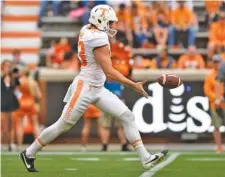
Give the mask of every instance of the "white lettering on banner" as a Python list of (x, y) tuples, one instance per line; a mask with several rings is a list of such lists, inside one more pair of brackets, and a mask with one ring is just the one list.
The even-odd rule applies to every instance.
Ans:
[[(134, 113), (136, 118), (135, 120), (139, 130), (140, 131), (144, 133), (148, 133), (153, 132), (155, 133), (160, 132), (167, 129), (167, 123), (166, 125), (163, 121), (163, 88), (157, 83), (153, 83), (155, 84), (150, 84), (148, 88), (150, 90), (153, 92), (153, 96), (148, 98), (149, 99), (144, 98), (140, 98), (134, 105), (133, 110)], [(152, 105), (153, 109), (153, 115), (148, 115), (153, 117), (153, 124), (149, 124), (144, 121), (143, 114), (143, 109), (146, 104), (148, 104)]]
[[(209, 115), (206, 111), (210, 110), (209, 109), (209, 104), (208, 99), (209, 98), (200, 96), (197, 96), (190, 98), (188, 102), (187, 103), (187, 110), (188, 114), (192, 117), (188, 117), (187, 120), (188, 127), (187, 128), (187, 132), (192, 132), (199, 133), (204, 132), (208, 130), (211, 124), (211, 119)], [(200, 122), (201, 122), (201, 126), (196, 126), (196, 125), (193, 120), (194, 118)], [(196, 105), (197, 103), (201, 104), (203, 109), (203, 110), (197, 107)]]
[[(170, 107), (171, 113), (168, 114), (168, 119), (174, 122), (164, 123), (164, 111), (163, 107), (164, 103), (163, 96), (163, 89), (158, 83), (148, 84), (149, 91), (152, 91), (152, 96), (149, 96), (148, 99), (144, 98), (137, 100), (133, 107), (133, 112), (136, 118), (136, 123), (140, 132), (145, 133), (158, 133), (167, 129), (171, 130), (173, 132), (180, 132), (186, 130), (191, 133), (202, 133), (207, 131), (210, 132), (211, 119), (209, 114), (207, 112), (209, 109), (209, 105), (208, 98), (203, 96), (196, 96), (192, 97), (187, 101), (187, 105), (183, 105), (181, 97), (185, 89), (183, 85), (175, 89), (171, 89), (170, 92), (171, 95), (174, 96), (176, 101), (172, 101), (172, 105)], [(152, 123), (150, 124), (145, 121), (143, 117), (143, 107), (148, 104), (152, 106), (152, 115), (148, 115), (149, 120), (152, 116)], [(200, 125), (197, 125), (194, 120), (200, 121)], [(187, 114), (182, 112), (186, 106)], [(201, 105), (202, 109), (197, 106), (197, 103)]]

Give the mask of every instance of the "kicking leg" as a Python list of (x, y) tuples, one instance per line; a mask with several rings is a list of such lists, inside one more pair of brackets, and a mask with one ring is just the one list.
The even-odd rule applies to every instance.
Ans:
[[(126, 137), (128, 140), (132, 145), (138, 154), (142, 162), (143, 166), (145, 169), (149, 169), (153, 166), (161, 159), (166, 155), (168, 151), (162, 151), (161, 153), (153, 154), (148, 153), (144, 146), (139, 132), (136, 124), (135, 121), (134, 115), (122, 101), (112, 93), (106, 89), (104, 89), (99, 95), (99, 100), (96, 104), (96, 106), (100, 108), (103, 111), (109, 113), (114, 117), (116, 117), (120, 119), (123, 126)], [(113, 105), (115, 106), (110, 106)]]

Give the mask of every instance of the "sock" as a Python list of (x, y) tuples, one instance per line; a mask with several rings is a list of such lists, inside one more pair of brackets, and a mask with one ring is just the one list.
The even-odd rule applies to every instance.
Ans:
[(140, 134), (136, 125), (133, 113), (130, 111), (126, 111), (126, 112), (122, 114), (119, 118), (120, 119), (122, 124), (124, 128), (124, 130), (126, 137), (128, 140), (132, 145), (137, 152), (142, 162), (147, 161), (151, 155), (149, 153), (145, 148), (142, 141)]
[(146, 149), (143, 144), (141, 140), (138, 142), (136, 143), (138, 144), (133, 145), (141, 160), (143, 162), (147, 161), (150, 157), (151, 155)]
[(40, 135), (26, 150), (26, 154), (28, 157), (32, 157), (42, 148), (49, 143), (58, 137), (58, 136), (72, 128), (73, 125), (66, 122), (62, 119), (60, 118), (59, 120), (52, 125), (42, 131)]

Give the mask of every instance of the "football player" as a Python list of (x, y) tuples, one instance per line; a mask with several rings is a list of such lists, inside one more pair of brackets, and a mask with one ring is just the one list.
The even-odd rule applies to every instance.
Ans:
[(43, 147), (58, 137), (58, 136), (72, 128), (80, 118), (86, 109), (91, 103), (104, 112), (106, 112), (119, 119), (120, 119), (123, 126), (126, 137), (138, 154), (144, 168), (149, 169), (162, 159), (167, 154), (167, 150), (154, 154), (148, 152), (144, 146), (136, 124), (135, 123), (135, 118), (133, 114), (125, 104), (115, 95), (104, 87), (106, 77), (113, 80), (130, 87), (148, 99), (148, 95), (143, 88), (145, 81), (136, 83), (128, 79), (112, 67), (112, 63), (110, 57), (110, 48), (108, 36), (113, 36), (117, 33), (114, 28), (115, 24), (118, 20), (115, 12), (109, 5), (97, 5), (91, 11), (89, 21), (90, 24), (84, 26), (80, 31), (78, 45), (78, 55), (81, 62), (81, 70), (70, 86), (64, 99), (67, 104), (65, 106), (59, 119), (54, 124), (42, 131), (40, 135), (27, 149), (20, 153), (20, 156), (26, 168), (30, 172), (38, 172), (34, 166), (35, 154)]

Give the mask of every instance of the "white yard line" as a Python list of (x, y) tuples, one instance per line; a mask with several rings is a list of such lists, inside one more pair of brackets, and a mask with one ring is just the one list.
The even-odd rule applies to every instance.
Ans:
[[(47, 151), (45, 152), (41, 151), (43, 152), (38, 152), (38, 155), (136, 155), (137, 153), (133, 151), (134, 152), (62, 152), (58, 151), (52, 152), (47, 152)], [(183, 155), (214, 155), (217, 153), (213, 151), (209, 152), (200, 151), (192, 152), (188, 151), (184, 151), (182, 152), (173, 152), (176, 153), (181, 153)], [(18, 152), (1, 152), (1, 155), (17, 155), (20, 153)]]
[(183, 153), (173, 153), (173, 154), (169, 156), (166, 160), (160, 163), (154, 167), (149, 171), (144, 172), (140, 177), (151, 177), (160, 170), (174, 161), (178, 156), (182, 154)]

